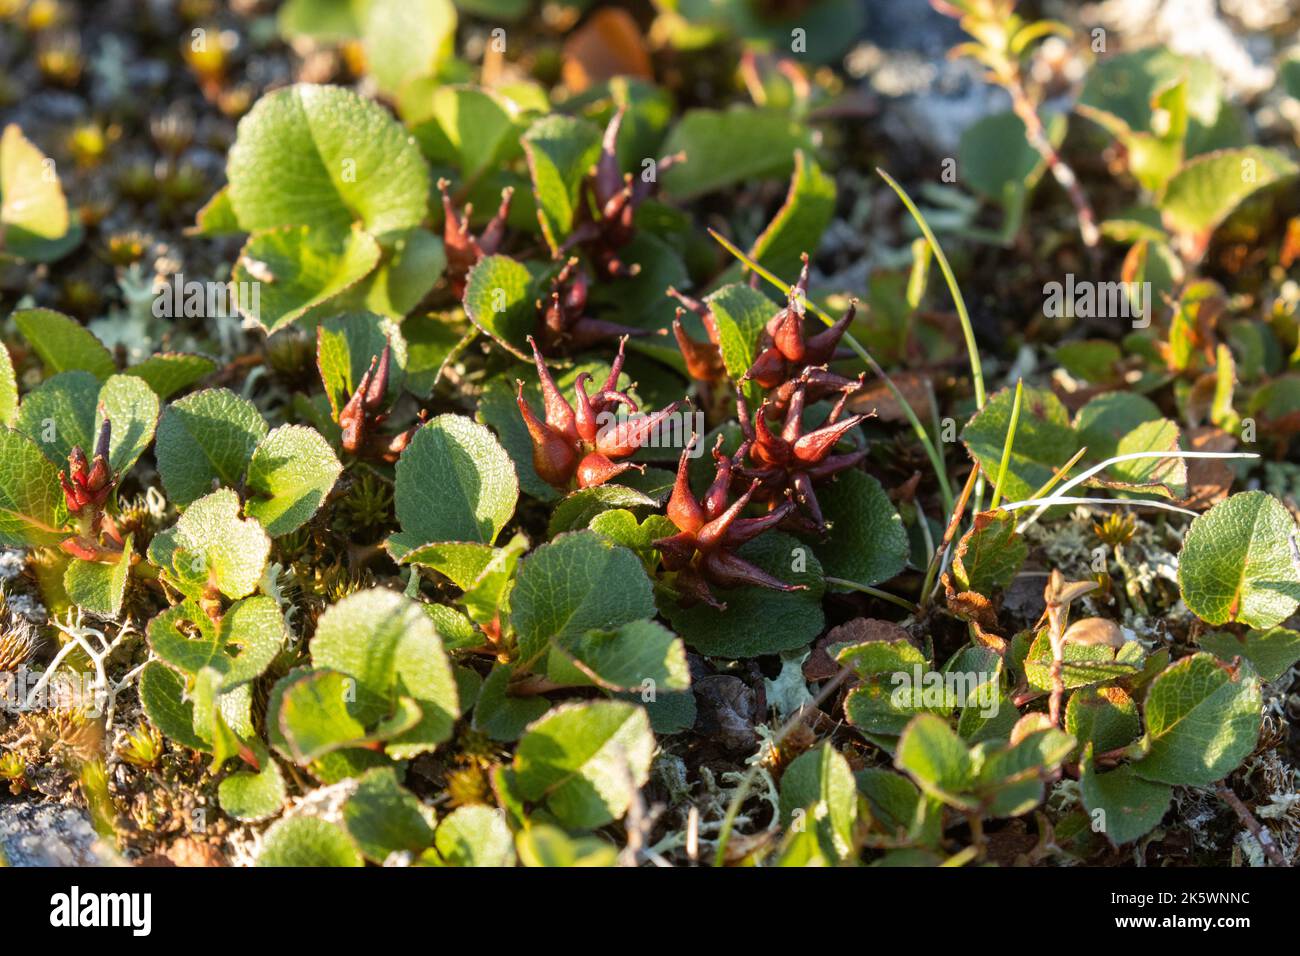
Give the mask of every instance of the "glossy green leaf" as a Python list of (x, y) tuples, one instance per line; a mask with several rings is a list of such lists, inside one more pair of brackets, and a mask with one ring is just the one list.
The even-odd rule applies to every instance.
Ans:
[(315, 429), (294, 425), (286, 425), (271, 431), (257, 447), (249, 463), (246, 481), (248, 500), (245, 507), (246, 513), (259, 521), (271, 536), (278, 537), (295, 531), (314, 516), (326, 499), (342, 471), (342, 466), (328, 442)]
[(1178, 576), (1180, 591), (1189, 609), (1212, 626), (1237, 621), (1257, 630), (1277, 626), (1294, 612), (1300, 602), (1300, 569), (1292, 559), (1291, 549), (1297, 525), (1283, 503), (1260, 490), (1233, 495), (1193, 521), (1187, 531), (1179, 559)]
[(299, 84), (269, 93), (240, 121), (237, 139), (229, 154), (227, 167), (231, 204), (243, 229), (252, 232), (284, 226), (308, 226), (342, 236), (358, 219), (374, 236), (419, 225), (428, 210), (429, 173), (412, 138), (380, 105), (342, 87)]
[(185, 397), (167, 406), (158, 425), (156, 451), (159, 472), (169, 499), (183, 508), (211, 491), (215, 484), (238, 487), (257, 446), (268, 433), (268, 425), (252, 403), (225, 389), (208, 389)]
[(436, 417), (418, 430), (396, 464), (395, 511), (403, 532), (393, 537), (404, 547), (411, 548), (431, 542), (476, 541), (491, 545), (511, 518), (518, 498), (518, 481), (508, 455), (488, 429), (463, 416), (448, 414)]
[(258, 323), (270, 333), (276, 332), (354, 286), (374, 270), (380, 260), (380, 246), (371, 234), (356, 228), (343, 232), (304, 226), (286, 226), (255, 233), (246, 243), (235, 265), (233, 278), (240, 288), (239, 305), (241, 313)]
[(1234, 673), (1210, 654), (1200, 653), (1173, 663), (1151, 682), (1144, 704), (1146, 754), (1131, 767), (1143, 779), (1164, 783), (1193, 786), (1209, 786), (1235, 769), (1253, 751), (1261, 729), (1262, 696), (1258, 678), (1244, 670)]
[(32, 346), (41, 360), (47, 376), (66, 371), (79, 370), (89, 372), (102, 381), (115, 372), (116, 366), (111, 353), (90, 331), (74, 319), (51, 309), (38, 308), (17, 310), (11, 316), (20, 333)]
[(561, 824), (574, 829), (594, 829), (623, 817), (638, 788), (648, 782), (650, 763), (656, 745), (644, 709), (618, 700), (597, 702), (561, 704), (530, 726), (517, 747), (513, 765), (518, 787), (526, 800), (544, 802)]

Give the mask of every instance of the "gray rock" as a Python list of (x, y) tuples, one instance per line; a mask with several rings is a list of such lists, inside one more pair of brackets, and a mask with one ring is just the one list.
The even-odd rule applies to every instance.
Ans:
[(25, 798), (0, 801), (0, 858), (11, 867), (40, 866), (100, 866), (107, 862), (97, 847), (99, 840), (84, 810)]

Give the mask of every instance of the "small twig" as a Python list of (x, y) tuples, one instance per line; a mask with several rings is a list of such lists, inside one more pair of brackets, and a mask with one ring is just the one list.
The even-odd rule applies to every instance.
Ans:
[(920, 608), (924, 609), (928, 605), (935, 580), (941, 563), (960, 526), (968, 501), (977, 481), (980, 469), (977, 463), (973, 467), (953, 509), (939, 547), (935, 550), (926, 573), (920, 597)]
[(1241, 799), (1225, 784), (1219, 784), (1215, 792), (1237, 815), (1241, 821), (1257, 840), (1268, 859), (1275, 866), (1284, 868), (1289, 866), (1275, 842), (1271, 832), (1261, 824)]
[(1081, 236), (1093, 266), (1098, 263), (1100, 234), (1093, 210), (1081, 187), (1074, 171), (1061, 157), (1046, 134), (1040, 118), (1021, 81), (1018, 77), (1004, 86), (1011, 98), (1014, 112), (1024, 125), (1027, 140), (1048, 165), (1054, 177), (1066, 192), (1075, 210)]

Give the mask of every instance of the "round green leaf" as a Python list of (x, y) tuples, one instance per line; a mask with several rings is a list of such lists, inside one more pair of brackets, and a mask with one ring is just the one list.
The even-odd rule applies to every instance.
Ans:
[(388, 741), (387, 753), (399, 760), (427, 751), (449, 737), (459, 710), (459, 695), (454, 676), (431, 620), (418, 603), (396, 592), (374, 589), (345, 597), (321, 616), (310, 648), (314, 666), (331, 668), (356, 679), (355, 703), (348, 710), (367, 727), (390, 714), (400, 695), (413, 699), (421, 710), (419, 724)]
[(139, 686), (140, 700), (149, 719), (159, 731), (172, 741), (188, 748), (205, 752), (210, 749), (208, 744), (193, 731), (193, 703), (185, 696), (185, 682), (178, 673), (159, 661), (150, 661), (141, 672)]
[[(738, 380), (752, 365), (757, 355), (761, 336), (773, 313), (772, 301), (762, 292), (743, 283), (732, 283), (721, 288), (706, 298), (718, 328), (720, 350), (726, 370), (733, 380)], [(758, 397), (757, 385), (749, 385), (745, 396), (752, 401)]]
[(437, 829), (435, 845), (442, 860), (449, 865), (459, 867), (513, 867), (516, 860), (513, 836), (504, 818), (504, 814), (496, 809), (481, 805), (460, 806), (441, 821)]
[(448, 414), (439, 416), (419, 429), (396, 465), (395, 511), (402, 530), (399, 540), (410, 549), (430, 542), (475, 541), (491, 544), (513, 515), (518, 496), (518, 481), (508, 455), (488, 429), (463, 416)]
[(507, 742), (517, 740), (529, 724), (547, 712), (550, 702), (540, 697), (523, 697), (511, 695), (508, 691), (509, 682), (514, 672), (513, 666), (506, 663), (496, 663), (484, 681), (474, 708), (473, 728), (495, 740)]
[(682, 691), (689, 687), (690, 681), (684, 645), (672, 632), (652, 619), (627, 623), (616, 629), (590, 631), (581, 635), (569, 633), (553, 642), (556, 652), (551, 655), (549, 672), (552, 680), (558, 683), (595, 684), (607, 690), (627, 690), (652, 689), (656, 695), (661, 691)]
[(1090, 755), (1083, 763), (1080, 779), (1080, 794), (1085, 808), (1113, 844), (1117, 846), (1137, 839), (1154, 829), (1163, 818), (1169, 807), (1172, 797), (1172, 788), (1164, 784), (1145, 781), (1135, 774), (1133, 766), (1123, 766), (1105, 773), (1096, 773)]
[(358, 219), (374, 235), (419, 225), (427, 212), (429, 184), (427, 168), (412, 137), (378, 104), (342, 87), (300, 84), (264, 95), (239, 123), (237, 139), (227, 159), (231, 203), (242, 229), (250, 232), (290, 225), (312, 226), (341, 235)]
[(191, 504), (171, 531), (156, 536), (150, 547), (150, 558), (156, 564), (184, 576), (201, 579), (229, 598), (237, 599), (253, 593), (259, 583), (271, 546), (269, 537), (257, 521), (241, 518), (239, 497), (231, 489), (221, 489)]
[(960, 590), (978, 592), (990, 597), (997, 589), (1007, 586), (1022, 565), (1029, 551), (1024, 539), (1015, 533), (1016, 519), (1011, 513), (1000, 510), (980, 513), (975, 516), (973, 526), (961, 539), (954, 556), (952, 565), (954, 577)]
[(301, 318), (314, 308), (350, 289), (373, 271), (380, 260), (380, 246), (372, 235), (358, 228), (342, 231), (304, 226), (284, 226), (256, 233), (246, 242), (233, 271), (233, 280), (239, 284), (239, 311), (273, 333)]
[(115, 474), (124, 475), (135, 463), (154, 438), (159, 416), (159, 399), (143, 380), (129, 375), (112, 375), (102, 383), (86, 370), (58, 373), (29, 393), (19, 410), (18, 428), (40, 445), (52, 462), (63, 467), (73, 447), (79, 447), (89, 456), (93, 454), (105, 413), (112, 424), (109, 449), (109, 466)]
[(833, 482), (825, 483), (817, 492), (824, 516), (831, 526), (825, 542), (817, 550), (826, 574), (870, 586), (886, 581), (900, 573), (907, 564), (909, 549), (908, 538), (901, 519), (878, 480), (857, 468), (841, 473)]
[(1090, 400), (1075, 414), (1074, 425), (1082, 444), (1088, 448), (1088, 456), (1099, 461), (1116, 455), (1119, 440), (1145, 422), (1161, 420), (1162, 415), (1158, 407), (1149, 399), (1133, 392), (1116, 391), (1102, 394)]
[(406, 82), (418, 77), (434, 74), (440, 62), (452, 53), (457, 21), (456, 11), (451, 0), (371, 0), (363, 20), (363, 40), (368, 66), (381, 91), (390, 95), (398, 93)]
[(402, 852), (417, 854), (433, 842), (434, 834), (419, 800), (399, 784), (394, 767), (381, 767), (367, 772), (360, 780), (355, 791), (344, 805), (343, 815), (348, 831), (366, 857), (373, 862), (382, 864), (392, 853)]
[(0, 138), (0, 254), (43, 262), (53, 261), (70, 250), (81, 234), (76, 220), (70, 217), (66, 199), (57, 176), (52, 174), (52, 162), (26, 138), (17, 124), (8, 124)]
[(526, 337), (536, 329), (537, 317), (535, 276), (526, 265), (504, 255), (491, 255), (483, 258), (468, 272), (464, 304), (465, 312), (472, 322), (505, 348), (522, 358), (528, 359)]
[(1147, 780), (1177, 785), (1208, 786), (1234, 770), (1253, 750), (1261, 729), (1262, 694), (1259, 681), (1253, 674), (1232, 670), (1205, 652), (1175, 662), (1154, 678), (1147, 693), (1144, 708), (1148, 746), (1144, 758), (1132, 765), (1135, 773)]
[(1165, 221), (1179, 231), (1200, 234), (1213, 231), (1238, 205), (1255, 192), (1281, 180), (1293, 178), (1300, 168), (1283, 153), (1258, 146), (1250, 146), (1239, 149), (1229, 149), (1196, 157), (1183, 166), (1169, 181), (1160, 207)]
[(58, 471), (35, 443), (24, 435), (5, 427), (0, 427), (0, 545), (17, 548), (56, 544), (67, 536), (62, 528), (67, 518), (66, 506), (58, 481)]
[[(1050, 390), (1026, 388), (1023, 394), (1022, 405), (1003, 489), (1003, 497), (1010, 501), (1025, 500), (1054, 476), (1055, 472), (1075, 453), (1080, 443), (1063, 404)], [(984, 407), (970, 420), (960, 437), (991, 481), (998, 473), (1009, 428), (1014, 397), (1012, 388), (1005, 388), (990, 396)]]
[(361, 855), (353, 841), (339, 826), (317, 817), (298, 816), (280, 820), (267, 831), (256, 865), (260, 867), (359, 867), (364, 864)]
[(79, 447), (90, 456), (96, 444), (96, 410), (101, 384), (95, 376), (86, 371), (69, 371), (52, 376), (27, 394), (20, 405), (16, 428), (38, 444), (48, 459), (60, 468), (65, 468), (69, 454), (74, 446)]
[(664, 172), (663, 178), (664, 193), (675, 199), (687, 199), (740, 182), (786, 177), (791, 173), (796, 149), (812, 150), (808, 129), (782, 113), (746, 107), (735, 107), (726, 111), (695, 109), (686, 112), (669, 133), (661, 151), (666, 156), (685, 150), (689, 160)]
[(513, 766), (519, 791), (528, 801), (545, 801), (549, 809), (564, 826), (575, 829), (594, 829), (622, 817), (632, 800), (636, 789), (647, 783), (655, 741), (644, 709), (621, 701), (562, 704), (530, 726), (517, 747)]
[(159, 473), (169, 499), (182, 508), (211, 491), (214, 481), (227, 486), (239, 486), (256, 447), (267, 434), (268, 425), (252, 403), (225, 389), (208, 389), (185, 397), (167, 406), (158, 425), (156, 451)]
[(74, 558), (69, 563), (64, 576), (64, 585), (70, 601), (89, 612), (108, 618), (115, 618), (120, 614), (128, 581), (133, 550), (133, 538), (129, 535), (124, 543), (123, 553), (112, 563), (92, 562)]
[(807, 814), (802, 826), (814, 830), (822, 854), (834, 863), (847, 857), (853, 850), (853, 830), (857, 820), (858, 798), (856, 781), (847, 761), (828, 741), (820, 746), (797, 757), (781, 775), (779, 806), (782, 825), (788, 828), (794, 823), (796, 810)]
[(1205, 622), (1215, 626), (1237, 621), (1257, 630), (1274, 627), (1294, 613), (1300, 601), (1300, 569), (1292, 559), (1292, 548), (1297, 525), (1281, 501), (1259, 490), (1233, 495), (1193, 521), (1185, 536), (1178, 568), (1179, 589), (1188, 608)]
[(328, 442), (315, 430), (304, 426), (286, 425), (272, 431), (257, 447), (248, 466), (247, 485), (249, 497), (245, 509), (249, 516), (257, 519), (274, 538), (295, 531), (315, 515), (329, 494), (342, 471), (342, 466)]
[(104, 384), (98, 396), (98, 408), (94, 417), (94, 430), (97, 434), (104, 416), (99, 413), (101, 409), (111, 424), (109, 460), (112, 470), (119, 475), (125, 475), (153, 441), (159, 420), (160, 400), (146, 382), (139, 378), (124, 374), (111, 376)]
[(280, 811), (287, 796), (287, 791), (283, 775), (278, 765), (261, 742), (257, 741), (253, 746), (261, 764), (261, 771), (240, 771), (222, 780), (218, 790), (219, 803), (224, 812), (236, 819), (245, 822), (255, 822), (270, 818)]
[(548, 650), (551, 641), (561, 642), (583, 637), (588, 631), (610, 629), (655, 615), (651, 584), (638, 558), (628, 549), (614, 545), (593, 531), (585, 530), (564, 534), (538, 548), (520, 562), (515, 586), (511, 594), (511, 621), (517, 633), (522, 661), (536, 661)]
[(1142, 730), (1136, 705), (1130, 696), (1119, 686), (1081, 688), (1071, 695), (1066, 710), (1065, 729), (1075, 737), (1079, 746), (1092, 745), (1096, 752), (1103, 753), (1125, 746), (1133, 741)]

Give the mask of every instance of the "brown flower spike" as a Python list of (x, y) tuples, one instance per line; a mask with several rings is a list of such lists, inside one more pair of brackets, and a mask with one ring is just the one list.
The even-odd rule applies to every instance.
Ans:
[(75, 446), (70, 452), (68, 472), (60, 471), (59, 478), (69, 510), (76, 517), (92, 516), (102, 510), (112, 492), (116, 478), (112, 473), (108, 462), (109, 448), (111, 440), (111, 423), (105, 418), (97, 442), (93, 462), (89, 462), (81, 446)]
[(418, 425), (390, 438), (379, 431), (389, 417), (387, 393), (391, 371), (391, 345), (386, 345), (379, 356), (373, 357), (368, 369), (341, 411), (338, 420), (342, 430), (342, 445), (345, 451), (355, 456), (374, 458), (390, 463), (395, 462), (411, 440)]
[[(621, 261), (620, 251), (635, 236), (635, 211), (657, 188), (659, 175), (686, 158), (684, 152), (658, 159), (653, 176), (649, 179), (621, 173), (616, 154), (616, 143), (627, 106), (621, 106), (609, 121), (603, 135), (601, 152), (593, 172), (583, 183), (589, 201), (579, 203), (574, 229), (564, 244), (565, 250), (579, 246), (587, 252), (601, 275), (612, 277), (634, 275), (640, 267)], [(599, 211), (593, 215), (592, 207)]]
[(477, 238), (469, 232), (472, 205), (466, 204), (462, 215), (457, 212), (449, 193), (450, 181), (440, 178), (437, 184), (441, 194), (444, 213), (444, 244), (447, 261), (445, 272), (452, 292), (458, 300), (464, 297), (468, 272), (483, 258), (498, 251), (504, 238), (506, 223), (513, 194), (513, 187), (506, 187), (501, 194), (501, 202), (496, 214)]
[(98, 437), (93, 459), (89, 461), (81, 446), (74, 446), (69, 455), (67, 471), (60, 471), (58, 477), (71, 516), (80, 524), (80, 533), (61, 542), (64, 551), (84, 560), (95, 561), (121, 552), (101, 547), (97, 541), (102, 528), (120, 546), (121, 538), (115, 523), (105, 509), (118, 481), (109, 464), (109, 453), (111, 441), (111, 423), (105, 418)]
[(537, 302), (540, 318), (539, 336), (547, 351), (582, 349), (609, 340), (627, 336), (639, 337), (645, 335), (646, 331), (587, 316), (589, 281), (577, 258), (571, 257), (553, 279), (550, 293), (546, 300)]
[[(763, 348), (743, 377), (744, 380), (752, 380), (765, 389), (776, 389), (796, 378), (808, 367), (823, 366), (835, 358), (839, 344), (854, 319), (857, 303), (852, 303), (844, 316), (832, 325), (810, 336), (806, 336), (803, 327), (809, 272), (809, 259), (805, 253), (800, 277), (790, 291), (787, 303), (766, 325), (763, 340)], [(850, 380), (841, 380), (841, 386)]]
[(578, 489), (597, 486), (636, 466), (627, 462), (614, 462), (634, 453), (681, 403), (675, 402), (655, 414), (621, 419), (616, 414), (620, 405), (632, 413), (639, 412), (636, 403), (616, 386), (624, 363), (624, 340), (603, 386), (592, 395), (586, 390), (591, 376), (584, 372), (577, 377), (574, 387), (576, 408), (560, 392), (534, 339), (529, 337), (543, 395), (545, 420), (538, 419), (524, 396), (524, 382), (517, 381), (517, 404), (532, 441), (534, 467), (540, 477), (555, 487), (568, 490), (576, 480)]
[(774, 432), (768, 424), (769, 398), (752, 419), (742, 393), (738, 390), (738, 416), (752, 466), (743, 466), (736, 470), (742, 479), (751, 479), (759, 485), (757, 498), (776, 503), (789, 494), (804, 512), (797, 522), (800, 529), (820, 533), (828, 528), (813, 488), (815, 482), (853, 467), (866, 457), (865, 449), (839, 454), (832, 453), (838, 442), (869, 416), (863, 413), (842, 418), (848, 396), (861, 385), (860, 381), (850, 382), (822, 426), (810, 432), (804, 433), (803, 417), (808, 391), (806, 381), (801, 378), (793, 391), (780, 432)]
[[(673, 332), (689, 373), (694, 380), (710, 383), (720, 383), (727, 375), (720, 348), (721, 340), (716, 320), (708, 305), (669, 286), (667, 294), (678, 301), (684, 308), (678, 308), (672, 326)], [(681, 320), (686, 309), (699, 316), (704, 327), (708, 340), (703, 343), (691, 338), (686, 332)]]
[(788, 499), (761, 517), (740, 518), (761, 484), (756, 478), (740, 497), (728, 505), (734, 470), (733, 458), (720, 453), (721, 435), (713, 451), (717, 466), (714, 479), (701, 501), (695, 498), (688, 481), (689, 447), (681, 456), (674, 486), (667, 508), (667, 516), (679, 530), (678, 534), (652, 542), (660, 552), (665, 569), (676, 572), (676, 584), (684, 606), (701, 602), (721, 610), (726, 606), (714, 597), (710, 585), (727, 588), (749, 585), (784, 591), (804, 590), (804, 586), (787, 584), (735, 554), (735, 549), (785, 520), (795, 507)]

